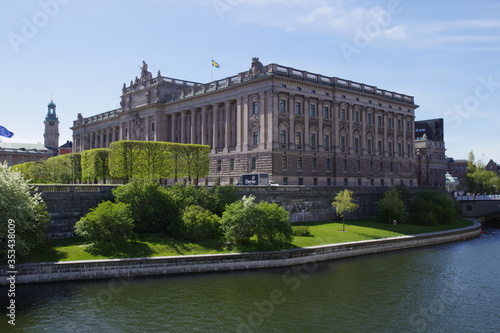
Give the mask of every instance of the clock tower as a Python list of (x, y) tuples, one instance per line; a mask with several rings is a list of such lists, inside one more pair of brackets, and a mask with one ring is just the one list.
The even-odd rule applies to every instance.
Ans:
[(44, 138), (44, 144), (46, 148), (53, 150), (54, 154), (57, 154), (59, 145), (59, 123), (58, 118), (56, 114), (56, 105), (52, 100), (48, 105), (48, 111), (44, 123), (45, 127)]

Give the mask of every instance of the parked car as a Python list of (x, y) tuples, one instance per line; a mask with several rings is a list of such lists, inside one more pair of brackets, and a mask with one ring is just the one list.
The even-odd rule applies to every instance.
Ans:
[(269, 180), (269, 186), (279, 186), (279, 184), (271, 180)]

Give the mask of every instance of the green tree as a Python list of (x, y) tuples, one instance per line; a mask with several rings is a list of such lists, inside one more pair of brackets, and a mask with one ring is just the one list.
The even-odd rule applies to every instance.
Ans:
[(255, 197), (251, 195), (247, 197), (244, 195), (243, 199), (228, 205), (221, 218), (221, 225), (226, 241), (238, 246), (248, 245), (250, 242), (250, 238), (255, 234), (255, 222), (253, 213), (253, 209), (255, 206)]
[(289, 213), (282, 207), (275, 203), (261, 202), (254, 207), (253, 213), (255, 222), (255, 232), (257, 236), (257, 243), (261, 249), (277, 249), (281, 248), (292, 241), (293, 237), (292, 227), (289, 221), (290, 217)]
[(221, 237), (219, 217), (211, 212), (197, 205), (191, 205), (183, 209), (181, 234), (184, 239), (194, 240), (198, 240)]
[(156, 180), (151, 179), (133, 178), (127, 185), (121, 186), (113, 190), (115, 201), (129, 204), (131, 209), (136, 233), (159, 233), (172, 234), (171, 224), (178, 224), (181, 209), (170, 196), (166, 189), (162, 188)]
[(334, 200), (331, 204), (335, 209), (336, 215), (342, 218), (343, 222), (343, 227), (342, 231), (345, 231), (345, 213), (352, 212), (357, 209), (359, 205), (355, 203), (353, 197), (354, 193), (347, 189), (346, 189), (337, 193)]
[(9, 245), (9, 239), (13, 239), (9, 230), (15, 230), (15, 250), (18, 256), (25, 256), (31, 253), (41, 245), (45, 239), (46, 229), (49, 222), (49, 217), (44, 203), (39, 193), (35, 194), (31, 194), (31, 187), (20, 172), (12, 171), (5, 162), (0, 164), (0, 261), (4, 261), (7, 257), (8, 249), (12, 249)]
[(75, 231), (77, 235), (85, 237), (89, 241), (93, 243), (97, 247), (106, 247), (125, 242), (132, 236), (134, 227), (131, 209), (129, 205), (124, 203), (114, 203), (110, 201), (106, 201), (95, 207), (75, 224)]
[(415, 224), (424, 225), (450, 224), (454, 222), (458, 215), (458, 211), (453, 200), (445, 193), (426, 191), (420, 191), (410, 205), (411, 217), (411, 222)]
[(382, 222), (387, 222), (391, 223), (393, 219), (401, 223), (405, 223), (408, 219), (408, 215), (406, 206), (402, 199), (400, 194), (396, 188), (393, 188), (385, 193), (382, 199), (378, 201), (377, 206), (377, 219)]
[(104, 184), (109, 176), (109, 161), (110, 149), (99, 148), (97, 149), (92, 149), (81, 152), (82, 179), (85, 181), (89, 181), (93, 183), (97, 183), (100, 179)]

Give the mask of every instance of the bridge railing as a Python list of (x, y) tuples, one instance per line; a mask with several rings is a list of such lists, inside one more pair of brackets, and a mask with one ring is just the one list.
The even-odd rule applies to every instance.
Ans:
[(500, 195), (464, 195), (460, 196), (456, 196), (456, 200), (461, 201), (468, 201), (487, 200), (500, 200)]

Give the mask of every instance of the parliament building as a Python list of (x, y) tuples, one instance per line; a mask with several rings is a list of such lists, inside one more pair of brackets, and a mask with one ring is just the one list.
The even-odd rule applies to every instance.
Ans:
[(73, 125), (73, 152), (79, 152), (94, 148), (107, 148), (112, 141), (127, 140), (141, 140), (202, 144), (211, 146), (210, 176), (200, 180), (200, 184), (229, 184), (238, 182), (242, 174), (267, 173), (270, 179), (282, 185), (390, 186), (395, 185), (418, 186), (417, 180), (421, 173), (415, 143), (415, 104), (414, 97), (343, 79), (321, 75), (276, 64), (263, 65), (258, 58), (253, 58), (250, 69), (239, 74), (209, 83), (198, 83), (161, 76), (160, 70), (155, 77), (148, 70), (147, 64), (143, 62), (141, 75), (122, 87), (121, 108), (86, 117), (79, 114)]

